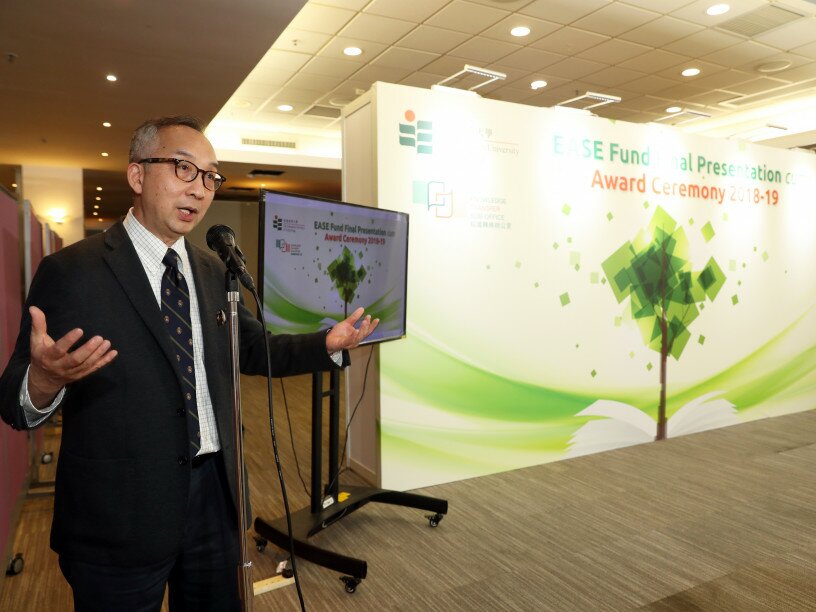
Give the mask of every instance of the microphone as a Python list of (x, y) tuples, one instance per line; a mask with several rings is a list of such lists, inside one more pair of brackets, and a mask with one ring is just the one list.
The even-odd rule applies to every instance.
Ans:
[(236, 275), (244, 286), (251, 291), (255, 290), (254, 280), (247, 270), (245, 264), (245, 258), (239, 247), (236, 245), (234, 232), (229, 226), (219, 224), (213, 226), (207, 231), (206, 238), (206, 242), (209, 247), (218, 254), (219, 258), (224, 262), (228, 269)]

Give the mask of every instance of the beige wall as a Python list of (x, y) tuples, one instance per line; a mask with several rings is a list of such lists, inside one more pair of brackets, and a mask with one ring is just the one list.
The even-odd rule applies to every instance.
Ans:
[[(21, 172), (22, 188), (22, 198), (30, 201), (36, 215), (63, 239), (64, 247), (80, 240), (84, 237), (83, 188), (82, 169), (24, 165)], [(57, 222), (60, 217), (63, 222)]]

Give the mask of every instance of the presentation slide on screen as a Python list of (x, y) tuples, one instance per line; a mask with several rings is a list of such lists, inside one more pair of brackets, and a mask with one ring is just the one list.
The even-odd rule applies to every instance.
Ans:
[(380, 318), (379, 326), (366, 342), (372, 342), (398, 338), (405, 334), (405, 303), (408, 214), (274, 192), (265, 192), (264, 197), (265, 214), (263, 270), (264, 307), (269, 329), (275, 333), (301, 333), (324, 329), (342, 320), (362, 305), (373, 318)]

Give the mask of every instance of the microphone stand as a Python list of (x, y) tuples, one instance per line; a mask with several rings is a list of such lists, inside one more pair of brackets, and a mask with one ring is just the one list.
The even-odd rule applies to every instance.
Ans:
[(247, 494), (244, 462), (240, 386), (238, 302), (240, 296), (237, 275), (228, 269), (225, 275), (225, 282), (227, 295), (230, 348), (230, 355), (233, 389), (233, 421), (235, 457), (235, 478), (238, 496), (237, 502), (239, 523), (239, 546), (238, 587), (243, 612), (252, 612), (254, 593), (252, 574), (252, 564), (250, 560), (246, 536), (248, 528), (246, 513), (246, 498)]

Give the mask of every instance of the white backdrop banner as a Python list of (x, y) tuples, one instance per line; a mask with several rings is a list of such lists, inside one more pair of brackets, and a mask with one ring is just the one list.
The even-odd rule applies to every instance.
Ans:
[(547, 109), (380, 83), (376, 85), (378, 205), (411, 214), (408, 291), (408, 338), (381, 346), (381, 438), (383, 486), (405, 490), (812, 408), (816, 402), (816, 239), (816, 155), (689, 135), (670, 127), (616, 122), (564, 109)]

